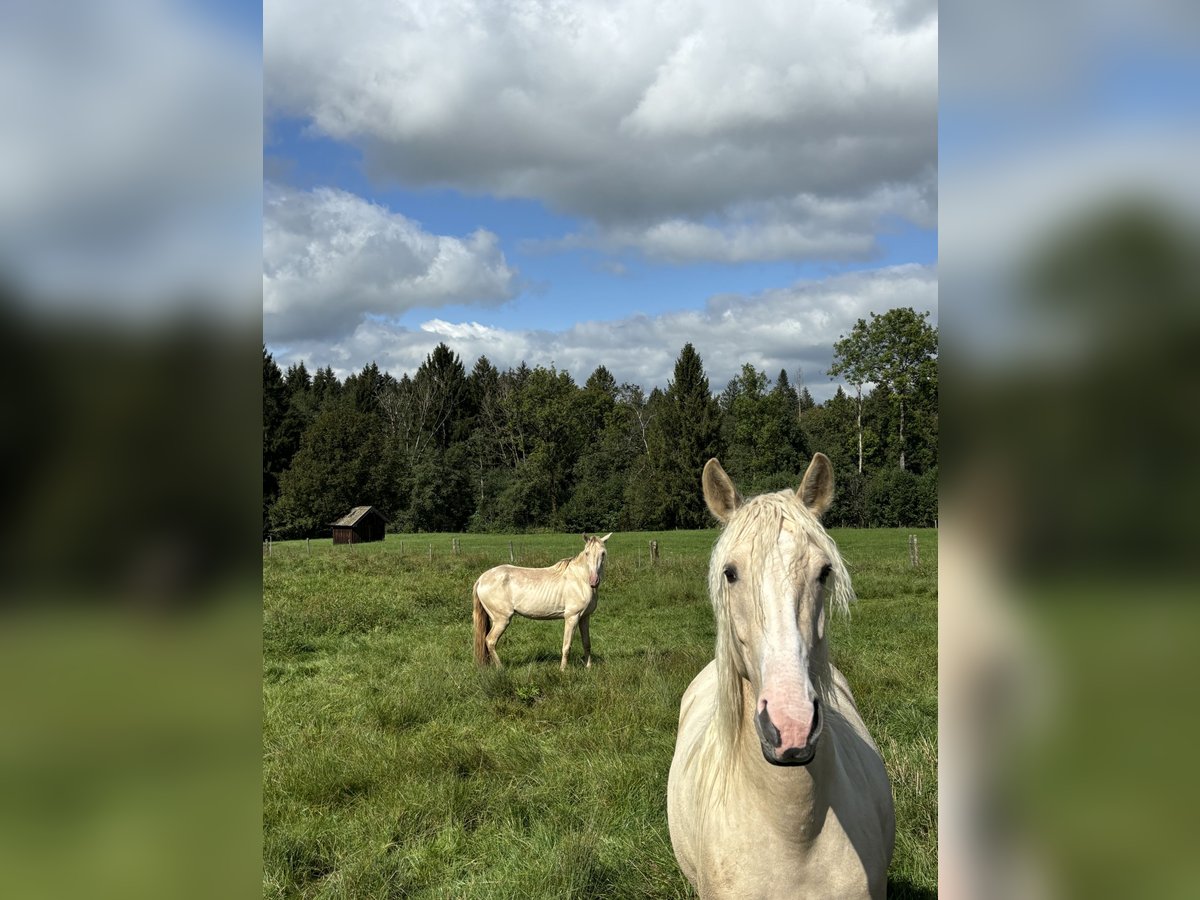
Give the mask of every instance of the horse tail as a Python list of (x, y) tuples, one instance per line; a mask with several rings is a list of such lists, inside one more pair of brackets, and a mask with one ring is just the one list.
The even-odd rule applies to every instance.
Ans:
[(491, 619), (479, 598), (478, 580), (473, 587), (474, 658), (477, 665), (485, 665), (491, 660), (486, 641), (486, 637), (491, 628)]

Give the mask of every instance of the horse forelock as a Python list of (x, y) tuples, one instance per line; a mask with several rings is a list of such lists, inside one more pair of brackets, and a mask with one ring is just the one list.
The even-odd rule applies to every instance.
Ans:
[(780, 533), (787, 524), (799, 538), (802, 545), (823, 551), (832, 569), (826, 581), (826, 601), (838, 611), (847, 615), (855, 597), (847, 569), (836, 544), (817, 518), (803, 505), (792, 490), (784, 490), (757, 496), (746, 502), (735, 512), (717, 540), (710, 564), (709, 585), (716, 613), (724, 613), (725, 585), (722, 562), (737, 548), (748, 562), (746, 574), (751, 577), (756, 575), (763, 559), (777, 545)]

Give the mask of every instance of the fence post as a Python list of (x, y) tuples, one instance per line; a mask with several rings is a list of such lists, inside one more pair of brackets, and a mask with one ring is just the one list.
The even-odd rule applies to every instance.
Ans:
[(430, 562), (432, 562), (432, 545), (433, 544), (429, 543), (428, 548), (428, 557)]
[(657, 564), (659, 556), (658, 540), (649, 540), (650, 563), (652, 566)]
[(272, 552), (272, 540), (269, 536), (268, 539), (268, 556), (270, 556)]
[(509, 554), (510, 558), (510, 563), (515, 562), (515, 558), (513, 548), (513, 542), (510, 540), (508, 543)]
[(306, 551), (307, 555), (311, 556), (311, 551), (310, 538), (306, 538)]
[(919, 553), (917, 536), (914, 534), (909, 535), (909, 548), (910, 562), (911, 566), (915, 568), (919, 566)]
[(453, 538), (453, 551), (455, 555), (460, 555), (460, 543), (459, 538)]

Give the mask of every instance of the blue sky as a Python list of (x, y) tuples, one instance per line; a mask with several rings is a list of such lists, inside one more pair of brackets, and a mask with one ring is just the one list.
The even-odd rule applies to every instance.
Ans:
[(555, 364), (582, 380), (602, 362), (622, 381), (664, 386), (683, 342), (696, 344), (716, 391), (745, 363), (802, 377), (818, 398), (833, 392), (826, 371), (833, 341), (867, 313), (905, 305), (936, 313), (937, 19), (934, 4), (797, 4), (784, 10), (771, 3), (653, 5), (626, 3), (436, 5), (355, 0), (336, 7), (297, 0), (264, 10), (264, 339), (281, 364), (331, 365), (343, 375), (373, 360), (395, 374), (415, 368), (440, 340), (449, 344), (469, 367), (484, 353), (498, 366)]

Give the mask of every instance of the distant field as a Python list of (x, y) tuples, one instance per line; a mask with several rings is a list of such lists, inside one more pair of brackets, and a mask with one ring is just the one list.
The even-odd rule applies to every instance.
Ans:
[[(478, 670), (471, 661), (471, 584), (484, 569), (508, 560), (510, 539), (519, 565), (546, 565), (583, 547), (579, 535), (389, 535), (384, 543), (333, 547), (329, 541), (275, 543), (264, 559), (264, 896), (284, 898), (692, 897), (675, 863), (666, 826), (666, 787), (681, 694), (712, 655), (715, 634), (706, 589), (707, 563), (717, 531), (614, 534), (592, 629), (593, 669), (584, 671), (577, 635), (568, 672), (558, 672), (563, 623), (514, 619), (501, 644), (505, 670)], [(846, 675), (889, 770), (896, 798), (898, 830), (889, 897), (933, 897), (936, 891), (937, 533), (932, 530), (834, 530), (860, 599), (850, 618), (830, 624), (833, 658)], [(907, 534), (920, 536), (921, 566), (909, 566)], [(660, 564), (651, 568), (646, 544), (660, 541)]]

